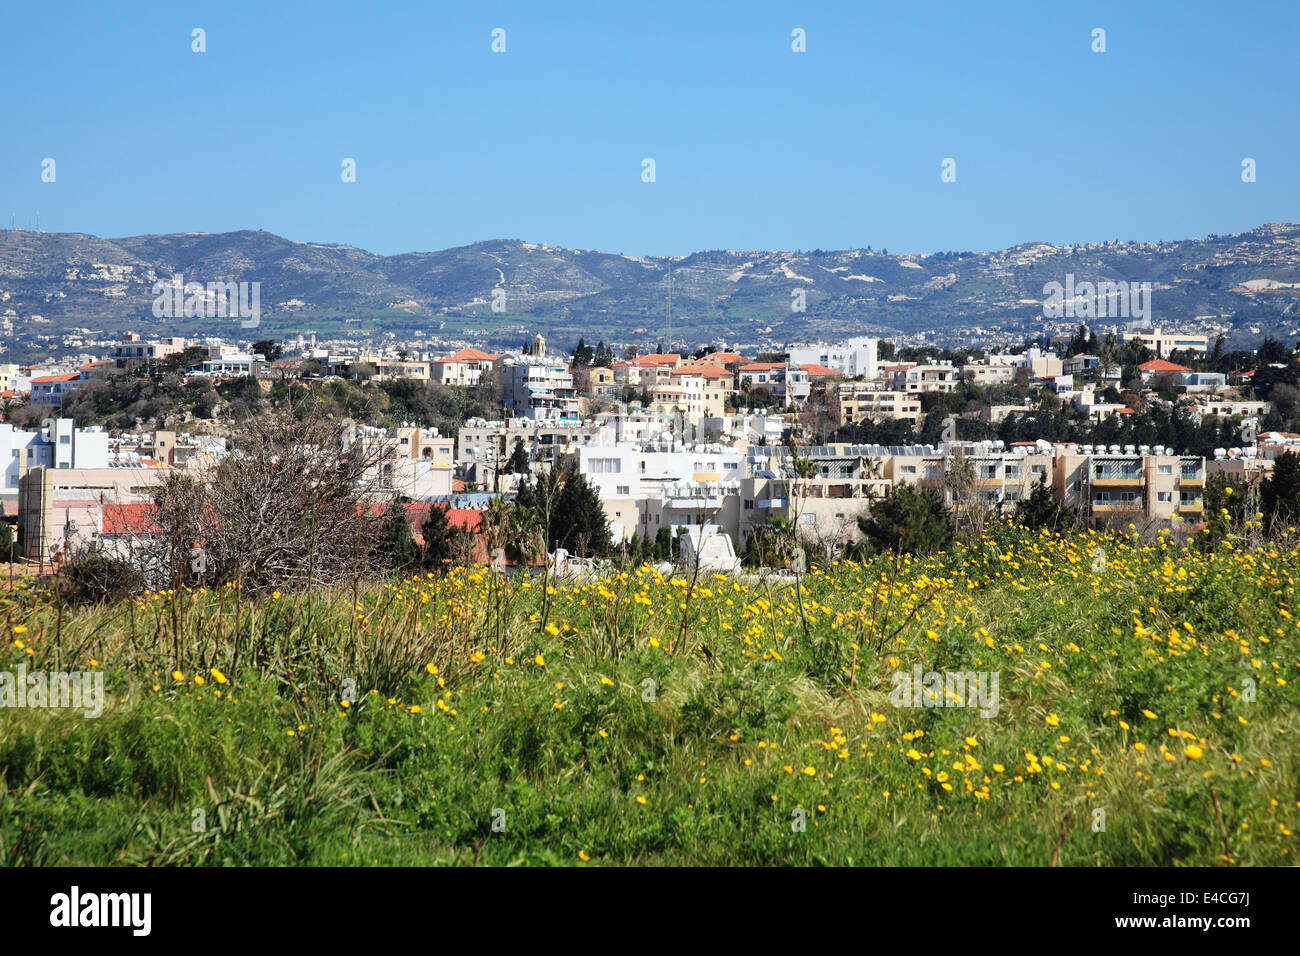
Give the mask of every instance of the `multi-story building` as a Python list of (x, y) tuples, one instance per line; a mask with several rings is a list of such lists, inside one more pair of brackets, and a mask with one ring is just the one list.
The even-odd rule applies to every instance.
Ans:
[(577, 393), (573, 383), (573, 377), (562, 360), (540, 356), (518, 356), (504, 359), (500, 364), (503, 398), (506, 405), (513, 410), (516, 416), (538, 419), (564, 419), (577, 420), (579, 416)]
[(1122, 338), (1124, 342), (1137, 341), (1145, 345), (1154, 352), (1158, 358), (1164, 358), (1175, 351), (1189, 351), (1200, 353), (1208, 352), (1208, 336), (1172, 332), (1166, 333), (1160, 327), (1148, 330), (1133, 330), (1124, 332)]
[(788, 363), (797, 367), (807, 364), (824, 366), (850, 378), (855, 377), (875, 378), (877, 373), (878, 340), (870, 337), (857, 337), (838, 343), (807, 343), (789, 347), (787, 359)]
[(881, 389), (870, 382), (842, 382), (836, 388), (836, 399), (840, 425), (848, 425), (868, 420), (877, 421), (896, 419), (910, 422), (915, 426), (922, 418), (921, 402), (918, 396), (902, 391)]
[(430, 379), (446, 385), (466, 386), (477, 385), (485, 372), (490, 373), (499, 357), (498, 353), (490, 353), (467, 347), (430, 363)]
[(147, 364), (154, 361), (160, 361), (170, 356), (183, 352), (187, 346), (186, 339), (177, 337), (169, 337), (154, 341), (145, 342), (138, 333), (124, 333), (121, 342), (115, 345), (109, 357), (117, 368), (121, 369), (133, 364)]
[(31, 390), (30, 395), (32, 403), (47, 403), (53, 405), (61, 405), (64, 395), (84, 384), (80, 372), (69, 372), (56, 374), (38, 376), (31, 378)]
[(928, 392), (951, 392), (956, 389), (958, 382), (958, 369), (948, 362), (938, 364), (916, 365), (895, 373), (893, 385), (896, 391), (911, 393)]

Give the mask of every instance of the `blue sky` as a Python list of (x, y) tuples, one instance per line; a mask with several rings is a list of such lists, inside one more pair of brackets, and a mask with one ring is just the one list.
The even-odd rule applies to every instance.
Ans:
[[(702, 249), (888, 248), (891, 252), (994, 249), (1026, 241), (1157, 240), (1241, 231), (1268, 221), (1300, 221), (1300, 129), (1294, 51), (1300, 38), (1300, 4), (1292, 2), (952, 3), (632, 3), (226, 2), (12, 3), (0, 7), (6, 79), (0, 139), (0, 216), (45, 228), (106, 236), (260, 228), (295, 239), (347, 243), (389, 255), (506, 237), (634, 255), (679, 255)], [(1257, 182), (1241, 182), (1242, 158), (1257, 160)], [(206, 29), (207, 53), (190, 51), (194, 27)], [(806, 30), (807, 53), (791, 52), (791, 30)], [(356, 159), (357, 182), (340, 181), (343, 158)], [(491, 30), (506, 30), (506, 53), (491, 53)], [(956, 159), (957, 181), (941, 183), (941, 162)], [(1090, 50), (1095, 27), (1106, 29), (1106, 53)], [(56, 182), (40, 181), (45, 157), (56, 159)], [(645, 157), (656, 160), (656, 182), (641, 181)]]

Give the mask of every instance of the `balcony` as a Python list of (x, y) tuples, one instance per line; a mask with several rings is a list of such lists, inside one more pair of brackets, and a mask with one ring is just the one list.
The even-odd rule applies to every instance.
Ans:
[(1104, 467), (1092, 470), (1090, 481), (1095, 485), (1140, 487), (1143, 481), (1143, 474), (1139, 468)]

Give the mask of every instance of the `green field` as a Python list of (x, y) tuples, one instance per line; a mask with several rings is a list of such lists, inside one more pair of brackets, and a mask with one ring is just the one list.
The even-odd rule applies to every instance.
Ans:
[[(0, 708), (0, 861), (9, 864), (763, 864), (1292, 865), (1300, 826), (1300, 642), (1293, 613), (1300, 553), (1293, 547), (1207, 553), (1084, 533), (1064, 538), (1015, 531), (929, 558), (837, 564), (791, 579), (668, 574), (633, 565), (594, 580), (550, 582), (471, 569), (342, 592), (242, 593), (236, 587), (138, 596), (95, 607), (65, 608), (39, 588), (7, 596), (0, 670), (102, 671), (108, 699), (98, 719), (50, 708)], [(997, 675), (996, 707), (924, 706), (894, 690), (894, 675), (921, 673)]]

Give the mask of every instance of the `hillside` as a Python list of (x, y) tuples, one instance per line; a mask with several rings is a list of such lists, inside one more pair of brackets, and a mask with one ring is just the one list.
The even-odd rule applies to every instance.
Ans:
[[(932, 331), (958, 344), (996, 332), (1034, 334), (1042, 331), (1043, 286), (1073, 273), (1078, 279), (1152, 281), (1155, 322), (1174, 323), (1202, 318), (1257, 339), (1263, 334), (1295, 335), (1300, 322), (1297, 300), (1300, 280), (1300, 224), (1269, 224), (1238, 235), (1160, 242), (1116, 242), (1062, 246), (1031, 242), (1001, 251), (906, 255), (866, 249), (800, 252), (713, 250), (676, 258), (640, 258), (512, 240), (495, 240), (434, 252), (379, 256), (350, 246), (291, 241), (265, 232), (161, 235), (106, 239), (80, 234), (0, 230), (0, 309), (12, 321), (15, 349), (51, 340), (67, 330), (232, 333), (216, 324), (154, 319), (152, 283), (180, 274), (188, 281), (259, 281), (266, 330), (301, 331), (316, 322), (350, 320), (356, 328), (435, 331), (444, 326), (515, 344), (522, 328), (542, 330), (559, 343), (594, 333), (618, 341), (655, 341), (663, 339), (669, 271), (672, 275), (674, 339), (781, 341), (864, 332), (901, 335)], [(504, 313), (489, 309), (496, 289), (505, 291)], [(806, 297), (806, 312), (791, 311), (796, 290)]]

